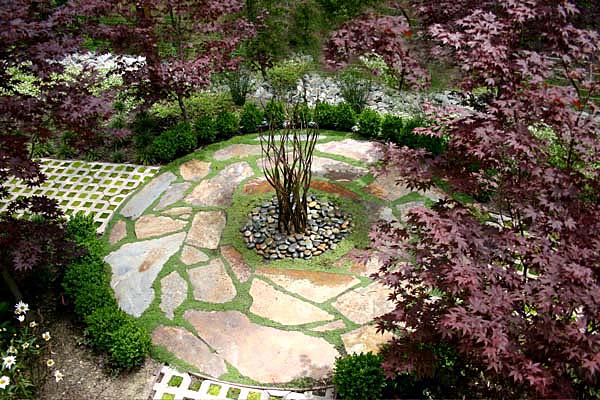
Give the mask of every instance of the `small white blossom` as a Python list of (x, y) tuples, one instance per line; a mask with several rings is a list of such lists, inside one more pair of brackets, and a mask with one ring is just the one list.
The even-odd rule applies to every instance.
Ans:
[(54, 375), (56, 382), (58, 382), (63, 379), (63, 374), (58, 370), (57, 369), (54, 373)]
[(3, 361), (2, 366), (3, 369), (10, 369), (16, 362), (16, 357), (14, 356), (5, 356), (7, 357), (3, 357)]
[(22, 349), (24, 349), (24, 350), (28, 348), (30, 346), (29, 342), (24, 342), (22, 345)]
[(54, 360), (52, 359), (48, 359), (46, 363), (47, 366), (50, 367), (54, 366), (55, 364)]
[(23, 301), (19, 301), (15, 306), (15, 314), (25, 314), (28, 310), (29, 312), (29, 308), (28, 304), (24, 303)]
[(18, 315), (16, 318), (21, 322), (23, 322), (25, 319), (25, 315), (21, 314), (23, 315)]
[(49, 332), (45, 332), (42, 334), (42, 338), (46, 341), (49, 341), (51, 337), (50, 333)]
[(33, 322), (30, 322), (29, 326), (32, 328), (34, 328), (38, 325), (37, 324), (35, 321), (31, 321)]
[(0, 377), (0, 389), (5, 389), (6, 387), (10, 382), (10, 378), (7, 376), (4, 376)]
[(12, 345), (10, 346), (9, 347), (7, 351), (8, 354), (16, 354), (18, 353), (17, 349), (13, 346)]

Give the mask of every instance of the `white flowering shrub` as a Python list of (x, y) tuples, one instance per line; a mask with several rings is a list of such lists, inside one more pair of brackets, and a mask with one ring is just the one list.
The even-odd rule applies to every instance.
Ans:
[(54, 359), (50, 357), (52, 338), (51, 333), (45, 330), (32, 318), (28, 318), (29, 305), (21, 301), (14, 306), (14, 323), (2, 323), (0, 330), (0, 358), (2, 362), (0, 368), (0, 399), (36, 399), (37, 390), (51, 375), (57, 383), (64, 378)]

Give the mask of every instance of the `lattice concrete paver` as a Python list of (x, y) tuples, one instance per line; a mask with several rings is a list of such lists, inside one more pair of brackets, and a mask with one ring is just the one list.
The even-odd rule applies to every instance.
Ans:
[(127, 164), (121, 164), (67, 160), (40, 159), (41, 169), (48, 179), (41, 187), (29, 188), (16, 178), (9, 181), (7, 185), (9, 196), (0, 202), (0, 211), (5, 211), (8, 202), (21, 196), (44, 195), (57, 201), (60, 207), (68, 216), (77, 214), (92, 215), (98, 226), (98, 232), (103, 233), (114, 212), (133, 190), (156, 174), (159, 168)]

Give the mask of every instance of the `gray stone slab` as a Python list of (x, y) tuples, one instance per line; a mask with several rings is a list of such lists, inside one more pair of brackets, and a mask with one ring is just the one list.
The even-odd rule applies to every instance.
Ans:
[(139, 317), (153, 301), (155, 295), (152, 285), (157, 275), (169, 258), (179, 250), (186, 235), (184, 231), (175, 234), (155, 239), (126, 244), (106, 256), (105, 260), (112, 268), (111, 286), (114, 290), (116, 299), (123, 310), (134, 316)]
[(125, 217), (132, 219), (137, 219), (170, 185), (177, 177), (171, 172), (166, 172), (153, 179), (130, 199), (120, 212)]
[(237, 162), (226, 167), (215, 176), (213, 178), (204, 180), (197, 185), (192, 192), (186, 197), (185, 201), (189, 204), (196, 206), (227, 206), (231, 204), (234, 191), (241, 182), (252, 176), (254, 172), (247, 162)]
[(167, 317), (172, 320), (174, 316), (174, 310), (182, 304), (187, 297), (188, 289), (187, 283), (175, 270), (161, 280), (161, 300), (160, 307)]
[(191, 187), (191, 183), (187, 182), (182, 183), (176, 183), (172, 184), (167, 188), (165, 192), (161, 197), (157, 205), (153, 210), (161, 210), (183, 199), (185, 192)]
[(262, 151), (260, 145), (238, 144), (233, 144), (218, 150), (213, 154), (213, 159), (221, 161), (228, 160), (234, 158), (247, 158), (245, 157), (260, 155)]
[(113, 227), (109, 235), (109, 243), (111, 244), (115, 244), (122, 240), (122, 239), (126, 237), (127, 233), (126, 224), (125, 222), (121, 220), (116, 223)]

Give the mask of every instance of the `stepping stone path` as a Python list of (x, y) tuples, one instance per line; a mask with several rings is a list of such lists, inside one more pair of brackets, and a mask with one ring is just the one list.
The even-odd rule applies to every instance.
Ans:
[[(225, 398), (232, 387), (240, 391), (239, 399), (246, 399), (253, 390), (252, 398), (270, 399), (328, 398), (311, 393), (266, 390), (221, 382), (217, 378), (236, 374), (264, 385), (289, 382), (301, 378), (325, 379), (331, 375), (336, 357), (353, 352), (378, 351), (378, 346), (390, 340), (392, 335), (377, 333), (372, 320), (394, 309), (394, 305), (388, 299), (390, 289), (372, 280), (371, 275), (378, 272), (381, 265), (376, 255), (368, 250), (352, 249), (328, 267), (320, 265), (316, 256), (311, 270), (302, 267), (308, 262), (288, 260), (284, 267), (268, 260), (251, 266), (243, 256), (247, 249), (233, 246), (229, 235), (237, 234), (242, 242), (241, 226), (227, 227), (233, 198), (250, 204), (248, 211), (265, 201), (272, 189), (263, 176), (263, 157), (255, 137), (248, 137), (235, 144), (225, 144), (217, 151), (200, 151), (199, 157), (182, 163), (177, 169), (160, 173), (126, 201), (107, 231), (109, 254), (104, 258), (112, 269), (111, 284), (121, 308), (132, 315), (144, 317), (151, 328), (153, 342), (196, 371), (213, 378), (190, 390), (192, 376), (166, 368), (161, 381), (156, 383), (154, 399), (166, 393), (189, 399), (214, 398), (208, 395), (209, 385), (220, 385), (218, 398)], [(334, 198), (338, 196), (363, 205), (370, 223), (383, 219), (398, 225), (405, 220), (406, 211), (428, 197), (434, 201), (444, 194), (435, 190), (402, 199), (412, 191), (395, 183), (397, 176), (377, 176), (369, 185), (361, 184), (361, 179), (369, 174), (371, 164), (382, 159), (384, 150), (380, 144), (345, 138), (322, 138), (317, 146), (318, 156), (314, 156), (312, 189)], [(177, 387), (169, 386), (165, 378), (182, 375), (182, 384)]]

